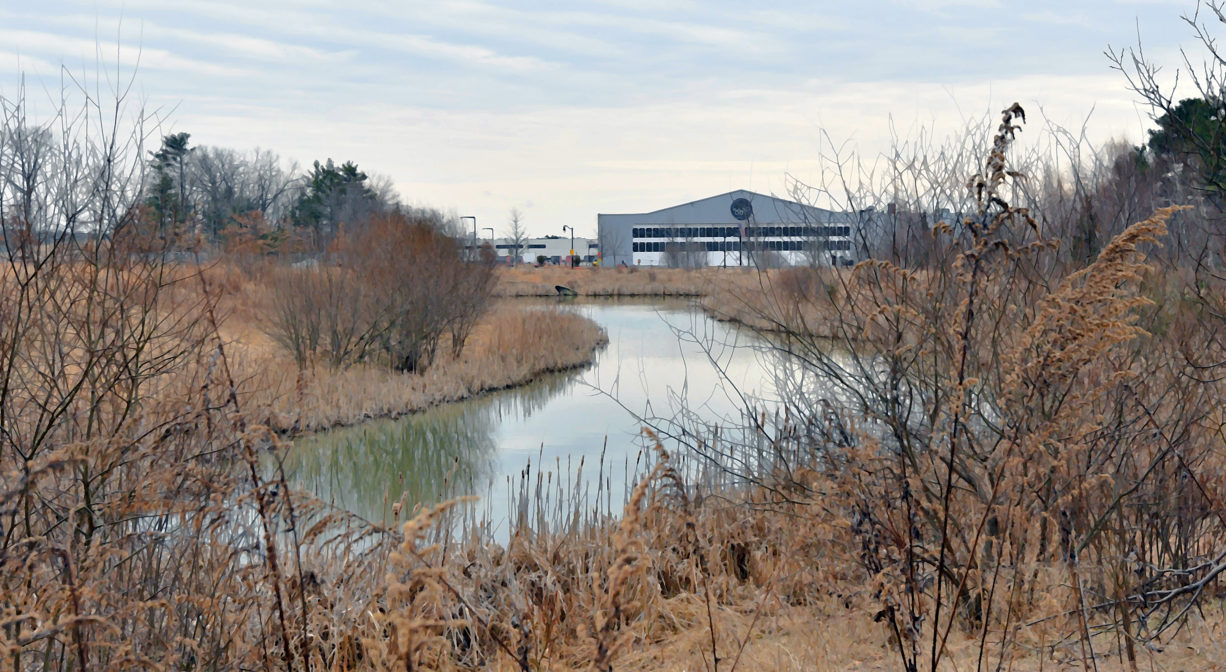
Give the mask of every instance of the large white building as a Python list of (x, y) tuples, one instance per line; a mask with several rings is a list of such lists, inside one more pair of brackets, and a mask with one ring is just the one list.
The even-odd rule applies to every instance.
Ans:
[(853, 262), (852, 229), (853, 216), (744, 190), (727, 193), (646, 213), (632, 214), (601, 214), (597, 215), (598, 239), (605, 267), (619, 264), (686, 267), (711, 266), (847, 265)]

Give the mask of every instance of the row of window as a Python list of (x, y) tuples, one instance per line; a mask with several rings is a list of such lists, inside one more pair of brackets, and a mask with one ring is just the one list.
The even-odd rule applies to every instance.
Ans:
[[(705, 249), (706, 252), (739, 252), (742, 244), (738, 241), (698, 241), (686, 243), (664, 242), (633, 242), (632, 252), (680, 252)], [(765, 240), (746, 243), (746, 250), (765, 249), (780, 251), (851, 251), (851, 241), (843, 240), (809, 241), (803, 240)]]
[[(652, 238), (680, 239), (701, 238), (728, 238), (739, 237), (740, 229), (736, 226), (678, 226), (676, 227), (633, 227), (632, 234), (633, 239)], [(845, 237), (850, 236), (850, 225), (833, 225), (831, 226), (746, 226), (745, 236), (753, 238), (772, 237), (812, 238)]]

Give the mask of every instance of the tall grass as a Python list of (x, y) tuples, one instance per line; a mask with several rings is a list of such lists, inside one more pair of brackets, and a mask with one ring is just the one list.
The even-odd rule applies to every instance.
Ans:
[(714, 286), (728, 284), (735, 286), (752, 286), (757, 284), (757, 275), (745, 269), (721, 269), (717, 268), (685, 269), (651, 267), (619, 268), (597, 268), (585, 267), (573, 269), (553, 266), (538, 267), (498, 268), (495, 295), (506, 297), (557, 296), (556, 285), (568, 286), (583, 296), (594, 297), (699, 297), (708, 295)]
[(394, 417), (486, 392), (529, 382), (542, 374), (584, 366), (591, 361), (594, 351), (608, 341), (599, 326), (572, 311), (496, 302), (473, 326), (462, 354), (448, 350), (438, 353), (431, 368), (414, 373), (393, 372), (379, 362), (362, 362), (338, 369), (323, 362), (302, 368), (274, 340), (266, 328), (278, 296), (265, 285), (265, 273), (280, 274), (280, 268), (260, 269), (249, 274), (223, 263), (208, 267), (205, 275), (227, 288), (218, 307), (228, 318), (220, 327), (223, 338), (232, 343), (231, 352), (240, 394), (253, 418), (282, 432), (303, 433), (352, 424), (373, 418)]
[[(1193, 302), (1159, 305), (1149, 299), (1179, 286), (1183, 272), (1166, 276), (1148, 257), (1179, 210), (1171, 207), (1121, 231), (1085, 267), (1062, 266), (1057, 241), (1043, 237), (1039, 209), (1008, 162), (1022, 112), (1016, 106), (1007, 110), (980, 170), (966, 183), (975, 205), (959, 219), (936, 224), (938, 264), (911, 268), (885, 259), (864, 261), (849, 273), (826, 274), (798, 271), (764, 280), (765, 291), (740, 304), (785, 356), (828, 381), (824, 388), (795, 390), (796, 417), (781, 427), (763, 427), (764, 435), (811, 451), (773, 477), (795, 482), (795, 498), (821, 500), (855, 535), (846, 558), (857, 557), (876, 605), (873, 619), (887, 627), (900, 670), (941, 669), (956, 655), (950, 643), (959, 633), (974, 640), (975, 669), (1012, 665), (1031, 646), (1072, 657), (1085, 667), (1097, 666), (1107, 648), (1133, 668), (1146, 646), (1164, 637), (1216, 581), (1226, 540), (1218, 483), (1226, 467), (1213, 420), (1218, 378), (1193, 375), (1186, 345), (1201, 341), (1213, 352), (1196, 356), (1205, 370), (1217, 370), (1222, 360), (1211, 335), (1217, 325)], [(1216, 284), (1216, 278), (1201, 275), (1196, 284)]]
[[(68, 155), (47, 198), (64, 218), (86, 213), (115, 236), (82, 243), (62, 217), (49, 243), (13, 245), (0, 284), (0, 660), (11, 670), (200, 669), (807, 669), (1136, 668), (1149, 662), (1194, 668), (1226, 663), (1214, 630), (1224, 622), (1217, 586), (1226, 546), (1220, 408), (1221, 276), (1190, 269), (1164, 274), (1149, 259), (1171, 211), (1126, 228), (1081, 268), (1060, 263), (1007, 162), (1019, 110), (1011, 108), (968, 188), (975, 210), (935, 231), (949, 243), (926, 251), (923, 269), (873, 259), (846, 273), (744, 276), (763, 289), (758, 317), (776, 330), (770, 341), (791, 364), (824, 374), (832, 387), (799, 389), (779, 415), (750, 414), (740, 428), (676, 434), (631, 468), (629, 493), (609, 491), (608, 465), (538, 465), (512, 488), (513, 527), (502, 541), (475, 521), (468, 501), (425, 508), (410, 500), (391, 502), (396, 528), (365, 520), (291, 488), (284, 477), (282, 431), (307, 431), (459, 398), (586, 361), (600, 333), (569, 312), (498, 308), (474, 329), (467, 347), (407, 376), (379, 369), (321, 370), (281, 353), (260, 325), (274, 299), (243, 270), (168, 263), (165, 246), (185, 244), (185, 232), (158, 231), (136, 248), (122, 235), (140, 222), (134, 188), (113, 173), (142, 149), (85, 133), (60, 140)], [(596, 493), (580, 489), (571, 466), (601, 471)], [(91, 98), (84, 118), (103, 116)]]

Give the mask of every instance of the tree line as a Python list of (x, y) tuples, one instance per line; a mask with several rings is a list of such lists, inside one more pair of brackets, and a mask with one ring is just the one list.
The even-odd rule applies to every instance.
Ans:
[(305, 172), (270, 150), (239, 151), (218, 147), (192, 145), (189, 132), (165, 134), (156, 150), (142, 150), (136, 139), (102, 163), (94, 160), (100, 150), (81, 137), (55, 133), (54, 123), (29, 120), (23, 96), (6, 101), (4, 123), (0, 128), (0, 227), (10, 260), (18, 264), (41, 260), (50, 249), (65, 255), (73, 246), (111, 242), (118, 255), (149, 260), (191, 252), (226, 253), (232, 258), (262, 259), (263, 282), (276, 294), (276, 309), (265, 319), (268, 332), (302, 368), (321, 361), (338, 368), (361, 362), (377, 362), (400, 371), (419, 371), (431, 364), (440, 348), (457, 356), (488, 300), (493, 280), (493, 254), (471, 255), (460, 249), (453, 221), (436, 209), (404, 207), (388, 179), (371, 176), (352, 162), (315, 161)]
[[(292, 240), (303, 250), (324, 251), (347, 226), (357, 226), (373, 217), (401, 210), (399, 197), (387, 178), (372, 177), (350, 160), (338, 165), (331, 159), (316, 161), (304, 172), (293, 162), (286, 163), (273, 151), (257, 149), (246, 153), (219, 147), (190, 145), (190, 133), (180, 132), (163, 136), (159, 149), (150, 152), (148, 166), (150, 174), (143, 201), (148, 222), (159, 235), (182, 233), (185, 228), (204, 236), (207, 241), (241, 246), (255, 238), (268, 249)], [(442, 225), (443, 218), (432, 212)]]

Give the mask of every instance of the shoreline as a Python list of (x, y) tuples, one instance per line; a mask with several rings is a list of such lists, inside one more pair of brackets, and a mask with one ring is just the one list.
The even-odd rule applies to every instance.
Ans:
[(397, 419), (446, 404), (472, 400), (488, 394), (529, 385), (545, 376), (589, 367), (608, 342), (608, 335), (599, 324), (574, 312), (517, 306), (511, 301), (499, 301), (481, 321), (459, 358), (443, 356), (424, 372), (402, 373), (375, 366), (357, 366), (333, 371), (323, 364), (301, 370), (273, 347), (255, 337), (241, 340), (230, 334), (230, 341), (244, 343), (237, 353), (241, 400), (252, 421), (264, 425), (284, 439), (288, 440), (380, 419)]
[(549, 368), (538, 369), (530, 372), (528, 377), (511, 381), (504, 384), (478, 388), (462, 396), (454, 397), (445, 397), (433, 399), (423, 405), (390, 410), (376, 414), (367, 414), (357, 418), (337, 420), (331, 424), (306, 430), (285, 429), (274, 427), (273, 431), (281, 438), (291, 440), (323, 434), (335, 430), (355, 427), (371, 421), (384, 420), (396, 420), (425, 412), (444, 405), (462, 403), (480, 399), (486, 396), (535, 384), (542, 378), (551, 375), (585, 370), (595, 364), (595, 356), (608, 345), (607, 337), (594, 345), (587, 360), (570, 364), (565, 364)]

